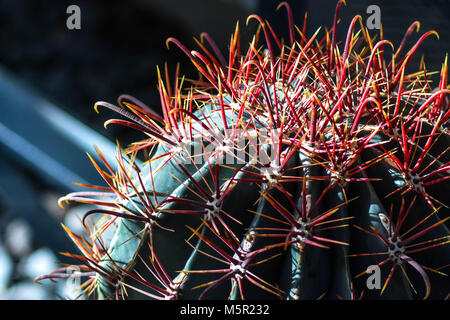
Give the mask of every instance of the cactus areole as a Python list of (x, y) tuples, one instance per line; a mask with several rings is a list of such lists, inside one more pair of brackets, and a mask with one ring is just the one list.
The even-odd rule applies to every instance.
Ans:
[[(450, 234), (448, 229), (450, 181), (450, 113), (447, 80), (447, 60), (446, 56), (437, 82), (433, 82), (423, 62), (417, 70), (407, 71), (421, 44), (437, 32), (428, 30), (412, 47), (407, 46), (407, 38), (419, 31), (419, 22), (413, 23), (397, 48), (389, 41), (369, 33), (360, 15), (351, 20), (345, 40), (337, 40), (338, 20), (342, 0), (337, 3), (333, 26), (326, 30), (320, 29), (307, 37), (306, 17), (301, 26), (295, 26), (290, 6), (284, 2), (278, 7), (286, 9), (290, 39), (279, 39), (268, 22), (255, 15), (249, 17), (246, 24), (257, 23), (258, 29), (245, 52), (237, 25), (225, 56), (206, 32), (200, 36), (197, 50), (190, 50), (173, 38), (167, 39), (167, 46), (180, 48), (199, 71), (199, 78), (194, 81), (178, 76), (170, 80), (167, 69), (158, 72), (158, 87), (162, 109), (161, 115), (133, 97), (120, 95), (117, 105), (99, 101), (94, 109), (111, 109), (121, 116), (104, 123), (122, 125), (141, 131), (143, 139), (123, 149), (117, 146), (117, 164), (109, 164), (98, 150), (104, 163), (92, 163), (106, 182), (103, 186), (86, 186), (90, 191), (68, 194), (60, 203), (72, 201), (93, 204), (92, 209), (84, 215), (85, 237), (66, 230), (81, 252), (77, 254), (67, 254), (75, 259), (79, 273), (73, 274), (61, 269), (40, 278), (80, 277), (85, 280), (79, 292), (82, 298), (121, 299), (445, 299), (449, 296)], [(369, 278), (379, 275), (380, 286), (368, 286)], [(113, 230), (114, 235), (110, 241), (103, 240), (104, 232)]]

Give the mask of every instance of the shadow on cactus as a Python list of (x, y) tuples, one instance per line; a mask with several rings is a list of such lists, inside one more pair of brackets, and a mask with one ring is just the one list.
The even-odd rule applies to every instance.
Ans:
[[(448, 299), (450, 288), (447, 274), (450, 262), (448, 220), (450, 116), (447, 81), (447, 57), (443, 64), (438, 87), (434, 89), (424, 63), (410, 74), (406, 71), (422, 42), (437, 32), (428, 31), (409, 49), (406, 39), (420, 27), (418, 22), (411, 24), (398, 48), (380, 35), (371, 35), (358, 15), (351, 21), (346, 38), (343, 42), (336, 40), (339, 11), (344, 1), (338, 1), (333, 26), (327, 31), (317, 30), (309, 39), (306, 34), (306, 16), (302, 28), (295, 26), (290, 7), (284, 2), (278, 7), (287, 9), (289, 40), (279, 39), (268, 22), (255, 15), (249, 16), (247, 23), (258, 23), (259, 27), (246, 51), (242, 51), (238, 25), (231, 39), (228, 53), (224, 56), (205, 32), (197, 42), (200, 50), (190, 50), (171, 37), (166, 43), (180, 47), (199, 71), (199, 80), (189, 80), (177, 75), (170, 81), (167, 70), (158, 73), (163, 117), (135, 98), (120, 96), (118, 106), (99, 101), (94, 107), (111, 109), (122, 116), (106, 123), (126, 126), (141, 132), (144, 139), (125, 148), (117, 147), (117, 164), (92, 162), (105, 181), (107, 186), (86, 186), (90, 191), (68, 194), (60, 203), (72, 201), (95, 205), (83, 218), (87, 237), (67, 232), (82, 253), (67, 255), (77, 260), (80, 272), (73, 274), (63, 268), (36, 280), (79, 277), (87, 280), (80, 286), (80, 297), (110, 299), (395, 299)], [(368, 288), (369, 277), (377, 267), (380, 277), (378, 286)], [(111, 242), (104, 241), (101, 235), (108, 229), (115, 231)], [(142, 165), (135, 160), (145, 157)]]

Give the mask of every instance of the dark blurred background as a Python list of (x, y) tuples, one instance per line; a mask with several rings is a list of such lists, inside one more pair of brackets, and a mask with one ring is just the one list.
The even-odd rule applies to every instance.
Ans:
[[(173, 45), (169, 51), (165, 45), (165, 40), (172, 35), (190, 47), (194, 46), (193, 36), (198, 37), (203, 30), (210, 34), (222, 50), (226, 51), (230, 36), (239, 19), (243, 45), (247, 44), (256, 28), (256, 22), (252, 21), (245, 27), (246, 16), (254, 12), (269, 20), (277, 32), (287, 38), (287, 21), (284, 9), (276, 12), (275, 8), (280, 1), (264, 0), (132, 0), (125, 1), (50, 0), (2, 0), (0, 6), (0, 299), (52, 299), (72, 297), (72, 288), (63, 282), (58, 285), (47, 283), (43, 286), (33, 284), (32, 279), (57, 267), (56, 263), (64, 260), (57, 252), (75, 250), (58, 223), (63, 222), (81, 233), (78, 217), (84, 212), (82, 206), (59, 209), (56, 201), (61, 196), (78, 188), (71, 182), (101, 183), (84, 152), (92, 152), (92, 145), (98, 145), (107, 153), (112, 151), (117, 138), (123, 145), (141, 137), (135, 132), (114, 125), (104, 129), (103, 124), (112, 114), (104, 109), (97, 115), (92, 107), (96, 101), (103, 100), (114, 103), (119, 95), (125, 93), (135, 96), (159, 112), (160, 107), (156, 86), (156, 65), (163, 66), (166, 61), (170, 70), (174, 70), (177, 62), (181, 62), (181, 72), (195, 78), (196, 73), (187, 59)], [(348, 0), (341, 10), (340, 39), (344, 39), (351, 17), (360, 13), (365, 21), (369, 15), (365, 12), (369, 5), (378, 5), (381, 10), (381, 19), (385, 37), (398, 46), (408, 26), (416, 20), (421, 22), (421, 30), (410, 39), (409, 46), (424, 32), (433, 29), (439, 33), (440, 40), (431, 37), (425, 41), (415, 63), (424, 55), (428, 70), (439, 70), (450, 45), (450, 0)], [(331, 27), (336, 0), (290, 0), (297, 24), (302, 24), (305, 11), (308, 11), (308, 35), (312, 34), (320, 25)], [(66, 26), (67, 7), (73, 4), (81, 8), (81, 30), (68, 30)]]

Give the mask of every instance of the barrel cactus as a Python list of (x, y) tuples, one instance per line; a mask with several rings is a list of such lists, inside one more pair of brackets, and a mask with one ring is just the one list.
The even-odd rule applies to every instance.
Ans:
[[(188, 80), (177, 75), (170, 81), (167, 70), (158, 70), (162, 115), (133, 97), (120, 95), (117, 105), (99, 101), (94, 107), (111, 109), (123, 117), (104, 123), (122, 125), (141, 131), (143, 139), (125, 148), (117, 147), (117, 164), (109, 164), (98, 149), (103, 164), (92, 162), (105, 181), (105, 186), (85, 186), (94, 190), (69, 194), (61, 199), (61, 203), (72, 201), (95, 205), (83, 218), (87, 236), (83, 238), (65, 228), (80, 250), (80, 254), (67, 254), (79, 262), (40, 278), (80, 277), (86, 279), (81, 288), (81, 297), (112, 299), (447, 299), (450, 289), (447, 272), (450, 262), (448, 219), (450, 120), (447, 81), (447, 57), (443, 64), (438, 84), (434, 86), (423, 62), (413, 73), (406, 71), (422, 42), (437, 32), (428, 31), (408, 50), (406, 40), (420, 25), (414, 21), (397, 49), (379, 33), (379, 40), (366, 29), (359, 15), (352, 19), (344, 42), (337, 41), (338, 18), (342, 0), (338, 4), (331, 29), (306, 36), (306, 16), (302, 28), (295, 26), (289, 4), (282, 2), (288, 16), (289, 40), (280, 39), (266, 20), (252, 14), (247, 21), (257, 20), (258, 28), (246, 52), (241, 49), (238, 24), (233, 33), (226, 58), (206, 32), (197, 42), (200, 50), (190, 50), (172, 37), (166, 41), (182, 50), (199, 71), (199, 80)], [(111, 241), (102, 241), (102, 234), (109, 229), (115, 233)], [(81, 271), (75, 275), (65, 271), (76, 266)]]

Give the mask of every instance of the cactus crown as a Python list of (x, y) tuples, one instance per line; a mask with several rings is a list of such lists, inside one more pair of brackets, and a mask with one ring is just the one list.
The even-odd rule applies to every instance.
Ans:
[[(157, 299), (202, 298), (349, 299), (364, 298), (445, 298), (449, 292), (448, 282), (442, 280), (450, 261), (447, 199), (450, 164), (448, 151), (450, 112), (447, 96), (447, 57), (443, 65), (438, 86), (434, 90), (424, 63), (417, 72), (407, 73), (406, 69), (424, 40), (437, 32), (428, 31), (408, 50), (406, 40), (419, 26), (419, 22), (412, 23), (398, 49), (380, 33), (378, 42), (369, 32), (358, 14), (350, 23), (346, 39), (340, 43), (336, 38), (341, 0), (337, 4), (334, 22), (330, 30), (316, 31), (309, 39), (306, 34), (306, 18), (301, 28), (294, 25), (292, 11), (286, 2), (281, 3), (288, 15), (289, 38), (286, 42), (277, 36), (268, 22), (253, 14), (246, 21), (257, 20), (259, 27), (246, 52), (241, 49), (238, 24), (232, 36), (227, 59), (205, 32), (197, 42), (200, 50), (190, 50), (173, 38), (166, 40), (182, 49), (199, 72), (200, 77), (184, 89), (187, 80), (176, 74), (172, 83), (166, 70), (158, 70), (162, 116), (135, 98), (123, 95), (118, 98), (119, 107), (102, 101), (94, 106), (112, 109), (124, 118), (106, 121), (139, 130), (146, 138), (125, 148), (117, 147), (117, 170), (98, 152), (103, 161), (102, 167), (91, 159), (107, 186), (87, 186), (94, 190), (69, 194), (60, 200), (96, 204), (83, 218), (87, 236), (83, 238), (66, 229), (82, 254), (68, 254), (79, 262), (80, 276), (87, 279), (82, 287), (83, 295), (107, 298), (152, 298)], [(364, 275), (369, 273), (369, 266), (381, 268), (382, 284), (378, 291), (367, 290)], [(102, 232), (114, 228), (115, 236), (109, 244), (102, 240)], [(38, 279), (70, 276), (59, 271)], [(137, 154), (143, 154), (146, 161), (138, 165)]]

